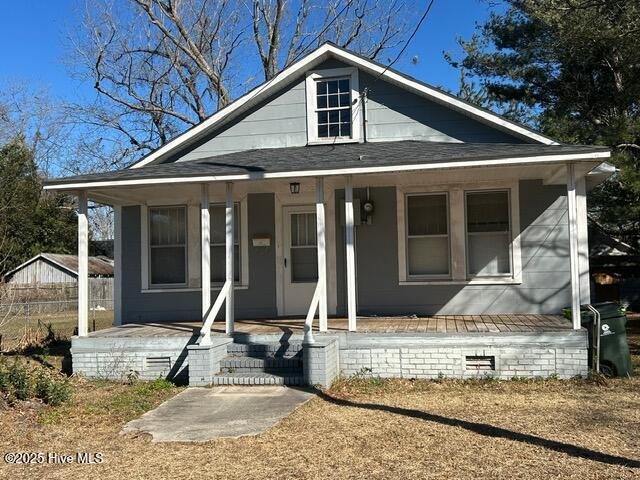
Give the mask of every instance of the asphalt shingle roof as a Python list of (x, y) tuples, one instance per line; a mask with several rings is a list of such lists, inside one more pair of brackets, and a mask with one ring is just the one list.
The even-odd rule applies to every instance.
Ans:
[(494, 160), (538, 156), (597, 153), (610, 151), (607, 147), (578, 145), (507, 144), (489, 143), (455, 143), (408, 141), (354, 143), (250, 150), (190, 161), (153, 165), (110, 172), (53, 179), (47, 180), (46, 185), (61, 185), (75, 183), (136, 180), (160, 178), (210, 176), (225, 176), (251, 174), (258, 178), (263, 174), (344, 169), (366, 167), (386, 167), (395, 165), (434, 164), (449, 162), (479, 160)]

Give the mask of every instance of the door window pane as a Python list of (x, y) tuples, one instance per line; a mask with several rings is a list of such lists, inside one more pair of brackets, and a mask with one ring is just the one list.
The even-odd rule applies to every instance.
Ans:
[(469, 274), (481, 276), (502, 275), (511, 273), (510, 251), (511, 233), (509, 207), (509, 191), (493, 191), (489, 192), (466, 192), (467, 239), (467, 253)]
[(316, 282), (318, 278), (317, 267), (317, 262), (316, 217), (315, 213), (292, 213), (290, 216), (290, 233), (291, 237), (290, 242), (291, 282)]
[(409, 276), (444, 276), (449, 275), (450, 268), (449, 249), (448, 202), (447, 194), (435, 194), (411, 195), (406, 198), (407, 209), (406, 213), (407, 229), (407, 264)]

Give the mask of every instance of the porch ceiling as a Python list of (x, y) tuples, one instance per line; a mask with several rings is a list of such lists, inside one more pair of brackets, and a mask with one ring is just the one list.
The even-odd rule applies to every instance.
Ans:
[(609, 157), (609, 149), (604, 147), (577, 145), (501, 144), (451, 143), (411, 141), (356, 143), (252, 150), (185, 162), (170, 163), (104, 173), (53, 179), (46, 181), (46, 189), (72, 190), (113, 186), (137, 186), (162, 183), (211, 182), (353, 174), (501, 165), (550, 163), (584, 161), (591, 162)]

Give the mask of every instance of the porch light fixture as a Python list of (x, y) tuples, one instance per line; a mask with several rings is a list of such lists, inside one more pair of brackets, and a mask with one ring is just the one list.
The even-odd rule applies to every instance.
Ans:
[(290, 183), (290, 190), (291, 194), (299, 194), (300, 190), (300, 183), (296, 182), (292, 182), (294, 183)]

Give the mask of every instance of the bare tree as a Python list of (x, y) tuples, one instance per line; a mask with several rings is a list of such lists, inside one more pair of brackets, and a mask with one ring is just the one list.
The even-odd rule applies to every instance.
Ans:
[(117, 167), (165, 143), (185, 129), (197, 124), (244, 92), (263, 78), (268, 80), (316, 46), (328, 40), (372, 58), (378, 58), (401, 43), (407, 29), (408, 7), (401, 0), (252, 0), (123, 0), (113, 3), (109, 0), (98, 0), (85, 3), (84, 23), (78, 34), (71, 36), (73, 50), (72, 63), (75, 73), (83, 79), (92, 81), (98, 96), (93, 104), (72, 106), (67, 117), (77, 124), (102, 131), (81, 147), (95, 150), (98, 154), (88, 156), (95, 159), (106, 153), (101, 166)]
[(56, 171), (60, 165), (64, 164), (70, 136), (70, 126), (66, 120), (64, 112), (64, 105), (53, 98), (46, 89), (37, 87), (25, 82), (16, 81), (4, 82), (0, 87), (0, 145), (7, 144), (18, 136), (24, 137), (26, 143), (35, 155), (35, 160), (40, 172), (46, 174), (52, 171)]

